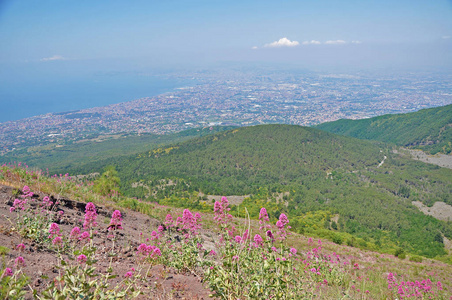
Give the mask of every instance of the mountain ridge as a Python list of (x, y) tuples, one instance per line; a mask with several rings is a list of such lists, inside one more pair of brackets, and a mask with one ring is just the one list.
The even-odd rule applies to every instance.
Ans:
[(415, 112), (403, 114), (387, 115), (380, 116), (367, 119), (355, 120), (342, 119), (337, 121), (324, 123), (315, 126), (315, 128), (338, 134), (362, 139), (375, 140), (412, 148), (417, 148), (433, 154), (440, 152), (449, 155), (452, 151), (452, 104), (450, 105), (425, 109)]

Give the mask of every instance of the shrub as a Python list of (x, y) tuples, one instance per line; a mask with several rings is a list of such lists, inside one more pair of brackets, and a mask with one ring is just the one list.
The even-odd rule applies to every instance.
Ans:
[(415, 255), (414, 255), (410, 257), (409, 260), (410, 261), (421, 263), (423, 261), (422, 257)]
[(332, 241), (337, 244), (340, 245), (344, 242), (343, 241), (342, 237), (338, 234), (334, 234), (332, 237)]
[(403, 249), (404, 248), (399, 247), (395, 250), (395, 254), (394, 255), (400, 259), (404, 259), (406, 258), (406, 254)]

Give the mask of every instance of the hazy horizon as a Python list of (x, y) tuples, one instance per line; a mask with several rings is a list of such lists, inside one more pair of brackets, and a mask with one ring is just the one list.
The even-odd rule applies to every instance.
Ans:
[[(222, 66), (229, 66), (287, 68), (316, 71), (341, 72), (362, 70), (392, 72), (408, 71), (417, 72), (429, 71), (449, 73), (452, 68), (452, 1), (308, 1), (189, 1), (128, 1), (84, 1), (70, 2), (54, 1), (0, 1), (0, 103), (34, 101), (36, 106), (63, 101), (77, 101), (72, 97), (62, 97), (54, 89), (62, 90), (66, 85), (68, 94), (80, 91), (80, 97), (89, 102), (97, 95), (108, 97), (108, 84), (88, 94), (82, 92), (93, 88), (93, 79), (100, 74), (146, 73), (158, 75), (168, 72), (184, 72), (205, 69), (221, 70)], [(125, 88), (111, 103), (130, 100), (147, 93), (131, 93), (127, 97)], [(40, 89), (40, 94), (33, 98), (32, 91)], [(118, 84), (112, 80), (112, 90)], [(4, 110), (4, 114), (11, 115), (11, 111)]]

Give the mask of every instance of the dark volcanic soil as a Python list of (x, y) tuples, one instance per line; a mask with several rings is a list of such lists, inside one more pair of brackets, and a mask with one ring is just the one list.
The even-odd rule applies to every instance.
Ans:
[[(0, 184), (0, 241), (1, 245), (10, 249), (9, 253), (5, 255), (4, 261), (8, 267), (13, 267), (15, 259), (19, 256), (24, 258), (26, 265), (23, 270), (30, 278), (30, 287), (39, 291), (44, 290), (49, 282), (58, 275), (58, 270), (54, 267), (57, 263), (57, 254), (53, 251), (40, 246), (30, 240), (24, 239), (14, 230), (16, 214), (9, 211), (13, 201), (13, 188)], [(162, 265), (157, 265), (152, 267), (146, 282), (140, 284), (141, 289), (145, 294), (139, 296), (139, 299), (209, 299), (209, 290), (204, 288), (199, 277), (191, 274), (180, 274)], [(120, 230), (114, 251), (118, 256), (113, 259), (112, 265), (114, 273), (118, 275), (118, 281), (123, 279), (126, 272), (137, 265), (135, 258), (136, 249), (140, 242), (140, 233), (144, 233), (141, 238), (150, 238), (150, 231), (158, 229), (159, 221), (139, 213), (122, 209), (123, 221), (123, 230)], [(94, 243), (98, 250), (98, 262), (95, 266), (100, 270), (106, 270), (111, 260), (106, 254), (112, 250), (112, 242), (107, 237), (108, 233), (107, 229), (113, 210), (98, 207), (98, 233), (94, 239)], [(64, 213), (59, 223), (64, 235), (68, 235), (73, 227), (78, 226), (82, 228), (85, 204), (67, 199), (61, 199), (57, 210), (63, 211)], [(21, 243), (25, 244), (25, 251), (19, 252), (15, 247)], [(49, 195), (37, 194), (40, 203), (43, 197)], [(27, 299), (32, 299), (31, 292), (27, 294)], [(43, 279), (43, 275), (49, 278)]]

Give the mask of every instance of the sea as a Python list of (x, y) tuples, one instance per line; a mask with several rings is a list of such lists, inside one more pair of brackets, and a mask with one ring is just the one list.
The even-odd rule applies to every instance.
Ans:
[(151, 76), (139, 74), (106, 74), (67, 78), (34, 78), (30, 80), (25, 79), (24, 82), (0, 82), (0, 122), (12, 121), (48, 113), (64, 112), (102, 106), (129, 101), (145, 97), (151, 97), (164, 93), (174, 91), (178, 88), (196, 85), (196, 80), (175, 78), (170, 76)]

